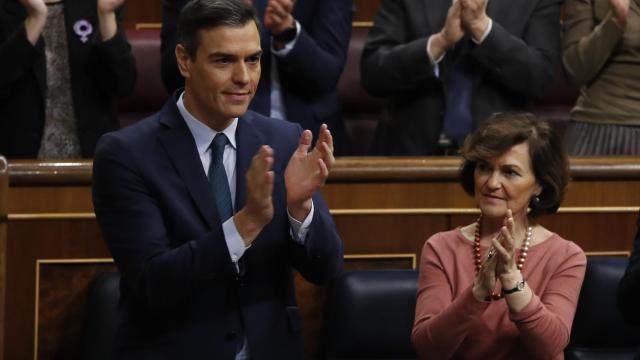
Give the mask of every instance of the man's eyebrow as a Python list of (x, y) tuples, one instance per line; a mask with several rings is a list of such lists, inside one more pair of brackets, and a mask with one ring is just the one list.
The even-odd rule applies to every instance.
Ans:
[(228, 53), (222, 52), (215, 52), (208, 54), (208, 56), (206, 56), (210, 59), (221, 58), (227, 58), (236, 59), (237, 57), (236, 55)]
[(261, 56), (263, 53), (263, 51), (261, 50), (259, 50), (254, 53), (251, 54), (247, 57), (261, 57)]

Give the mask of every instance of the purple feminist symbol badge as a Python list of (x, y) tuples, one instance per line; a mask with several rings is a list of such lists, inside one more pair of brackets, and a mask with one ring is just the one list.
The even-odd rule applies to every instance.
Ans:
[(75, 34), (79, 36), (81, 41), (85, 43), (89, 40), (88, 36), (93, 32), (93, 28), (91, 24), (87, 20), (83, 19), (76, 21), (73, 26), (73, 27)]

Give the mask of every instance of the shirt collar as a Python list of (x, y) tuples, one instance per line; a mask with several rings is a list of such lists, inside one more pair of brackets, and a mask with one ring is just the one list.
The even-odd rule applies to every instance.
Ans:
[[(183, 101), (184, 91), (180, 96), (177, 102), (177, 106), (179, 110), (194, 138), (198, 151), (198, 153), (202, 155), (208, 151), (212, 141), (218, 132), (212, 129), (194, 117), (186, 108)], [(222, 131), (227, 137), (233, 149), (236, 149), (236, 138), (235, 136), (238, 122), (238, 118), (234, 118), (230, 125)]]

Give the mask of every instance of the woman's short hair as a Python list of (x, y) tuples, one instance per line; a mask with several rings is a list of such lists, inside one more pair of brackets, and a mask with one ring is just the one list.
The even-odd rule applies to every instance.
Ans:
[(563, 199), (569, 179), (568, 158), (560, 140), (547, 122), (538, 119), (531, 113), (495, 113), (484, 122), (465, 140), (462, 152), (464, 160), (461, 168), (460, 179), (463, 188), (469, 195), (474, 196), (474, 172), (478, 161), (490, 159), (501, 155), (514, 146), (523, 143), (528, 143), (530, 160), (536, 180), (542, 188), (542, 192), (538, 195), (539, 201), (531, 201), (530, 206), (531, 210), (529, 214), (533, 219), (543, 214), (555, 213)]
[(254, 9), (250, 1), (240, 0), (190, 0), (182, 9), (179, 15), (177, 26), (177, 43), (182, 45), (185, 49), (190, 58), (195, 59), (199, 45), (199, 31), (214, 28), (219, 26), (242, 27), (252, 20), (260, 30), (259, 22)]

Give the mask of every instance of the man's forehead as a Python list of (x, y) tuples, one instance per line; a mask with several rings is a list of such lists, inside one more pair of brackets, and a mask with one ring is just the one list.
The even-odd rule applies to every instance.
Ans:
[(261, 50), (259, 32), (254, 22), (249, 22), (243, 26), (229, 26), (225, 25), (207, 29), (201, 29), (198, 34), (200, 39), (199, 43), (201, 48), (206, 48), (207, 53), (214, 52), (237, 53), (239, 52), (246, 53), (252, 53)]

